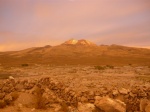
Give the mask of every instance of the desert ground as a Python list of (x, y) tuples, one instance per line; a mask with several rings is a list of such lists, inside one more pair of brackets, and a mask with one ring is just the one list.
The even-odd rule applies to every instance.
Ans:
[(0, 0), (0, 112), (150, 112), (150, 0)]
[(150, 66), (131, 66), (133, 65), (125, 66), (95, 65), (90, 66), (78, 65), (72, 66), (74, 65), (59, 66), (37, 64), (33, 65), (23, 65), (16, 67), (0, 66), (0, 112), (150, 112)]

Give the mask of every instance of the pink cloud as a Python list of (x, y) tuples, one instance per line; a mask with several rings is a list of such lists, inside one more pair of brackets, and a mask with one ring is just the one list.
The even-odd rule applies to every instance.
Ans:
[[(0, 31), (0, 42), (3, 46), (7, 46), (7, 50), (10, 49), (17, 49), (20, 45), (19, 49), (23, 48), (34, 45), (39, 46), (46, 44), (56, 45), (68, 39), (73, 38), (87, 38), (98, 43), (107, 44), (111, 44), (110, 40), (114, 40), (113, 43), (122, 44), (130, 44), (131, 41), (137, 38), (136, 42), (131, 44), (140, 45), (141, 39), (142, 38), (146, 39), (150, 34), (148, 33), (150, 29), (149, 25), (150, 21), (150, 0), (127, 0), (123, 1), (119, 0), (74, 0), (72, 3), (68, 0), (38, 0), (34, 1), (28, 0), (0, 0), (0, 24), (1, 22)], [(10, 43), (14, 45), (16, 44), (16, 47), (11, 47)], [(27, 46), (23, 43), (29, 43)], [(147, 44), (146, 40), (145, 44)], [(5, 49), (5, 47), (2, 48)]]

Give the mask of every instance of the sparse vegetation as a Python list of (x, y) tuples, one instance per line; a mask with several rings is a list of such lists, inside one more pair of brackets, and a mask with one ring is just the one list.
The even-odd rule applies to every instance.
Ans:
[[(147, 94), (148, 90), (148, 86), (145, 86), (145, 83), (149, 85), (150, 79), (150, 74), (149, 70), (150, 70), (147, 66), (133, 67), (126, 66), (121, 67), (117, 67), (114, 68), (113, 64), (108, 64), (101, 66), (100, 65), (94, 66), (79, 66), (75, 67), (69, 66), (57, 67), (53, 67), (53, 69), (49, 69), (49, 66), (33, 66), (25, 68), (21, 67), (17, 68), (12, 68), (7, 71), (5, 68), (1, 73), (9, 73), (8, 78), (12, 74), (16, 74), (19, 76), (23, 74), (34, 73), (35, 76), (30, 78), (28, 74), (27, 80), (25, 77), (18, 78), (14, 78), (13, 80), (9, 79), (6, 81), (1, 80), (2, 82), (0, 85), (1, 91), (0, 98), (1, 96), (0, 104), (0, 108), (4, 108), (6, 106), (13, 106), (17, 112), (22, 111), (26, 108), (33, 109), (33, 111), (40, 109), (41, 112), (51, 110), (56, 110), (60, 112), (73, 112), (80, 110), (79, 102), (83, 103), (85, 102), (94, 104), (91, 109), (93, 109), (92, 112), (102, 112), (99, 107), (95, 105), (95, 99), (94, 99), (96, 95), (100, 96), (107, 95), (111, 98), (115, 98), (117, 96), (122, 95), (143, 95), (135, 99), (140, 100), (139, 98), (149, 97)], [(131, 105), (132, 110), (137, 110), (134, 105)], [(47, 75), (39, 76), (37, 75), (43, 74), (50, 74), (49, 78)], [(139, 94), (139, 87), (142, 89), (143, 93)], [(81, 105), (83, 109), (87, 109), (86, 105)], [(71, 71), (76, 74), (70, 74), (69, 71)], [(100, 91), (99, 88), (105, 85)], [(139, 104), (136, 104), (136, 107), (139, 108)], [(110, 85), (116, 88), (110, 88)], [(27, 92), (27, 93), (22, 95), (23, 92)], [(20, 105), (16, 104), (21, 101)], [(127, 106), (127, 110), (131, 110)], [(135, 101), (131, 99), (134, 104)], [(17, 99), (16, 103), (14, 101)], [(133, 94), (129, 93), (133, 92)], [(127, 101), (127, 105), (129, 105)]]
[(69, 73), (77, 73), (77, 70), (75, 69), (73, 69), (68, 72)]
[(107, 66), (95, 66), (94, 65), (95, 69), (100, 70), (104, 70), (109, 68), (110, 69), (114, 69), (114, 66), (110, 65), (105, 65)]
[(28, 64), (21, 64), (22, 67), (26, 67), (30, 65)]
[(94, 65), (95, 69), (100, 70), (105, 70), (107, 68), (104, 66), (95, 66)]
[(132, 64), (129, 64), (129, 66), (132, 66)]
[(114, 66), (110, 65), (106, 65), (107, 68), (114, 69)]

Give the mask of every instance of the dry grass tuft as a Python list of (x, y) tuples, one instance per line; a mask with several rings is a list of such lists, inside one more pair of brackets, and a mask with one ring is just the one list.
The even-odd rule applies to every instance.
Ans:
[(100, 70), (105, 70), (107, 68), (104, 66), (94, 66), (95, 69)]

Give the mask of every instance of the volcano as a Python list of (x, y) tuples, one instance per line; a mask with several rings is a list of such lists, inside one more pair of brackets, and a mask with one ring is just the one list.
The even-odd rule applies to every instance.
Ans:
[(23, 63), (34, 64), (41, 64), (60, 65), (116, 65), (120, 66), (125, 65), (143, 65), (150, 66), (150, 49), (139, 48), (129, 47), (118, 45), (112, 44), (114, 45), (97, 45), (94, 43), (84, 39), (80, 40), (70, 39), (72, 40), (68, 40), (61, 44), (56, 46), (53, 46), (47, 45), (43, 47), (37, 47), (29, 48), (24, 50), (7, 52), (0, 52), (0, 64), (5, 65), (19, 65)]

